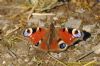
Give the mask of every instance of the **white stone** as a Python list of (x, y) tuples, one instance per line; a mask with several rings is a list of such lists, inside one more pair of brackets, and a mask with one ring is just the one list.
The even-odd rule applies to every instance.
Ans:
[(6, 62), (7, 61), (3, 61), (2, 64), (5, 64)]
[(28, 62), (29, 60), (29, 58), (25, 58), (25, 60), (23, 61)]

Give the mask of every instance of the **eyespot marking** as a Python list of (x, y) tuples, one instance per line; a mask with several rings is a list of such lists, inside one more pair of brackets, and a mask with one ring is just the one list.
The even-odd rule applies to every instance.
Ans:
[(73, 29), (72, 33), (74, 37), (79, 38), (81, 37), (81, 33), (80, 30), (74, 29)]
[(33, 31), (32, 28), (29, 28), (27, 29), (23, 32), (24, 37), (25, 36), (26, 37), (31, 35)]
[(58, 45), (61, 51), (62, 50), (66, 50), (68, 46), (64, 41), (60, 40), (58, 43)]

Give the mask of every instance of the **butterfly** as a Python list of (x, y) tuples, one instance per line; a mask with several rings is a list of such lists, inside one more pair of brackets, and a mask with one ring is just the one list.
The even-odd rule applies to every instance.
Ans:
[(84, 35), (83, 31), (77, 29), (71, 28), (65, 27), (67, 28), (63, 27), (55, 27), (53, 23), (52, 24), (51, 22), (50, 27), (47, 28), (39, 27), (28, 28), (24, 30), (23, 34), (24, 36), (29, 38), (33, 43), (34, 46), (44, 51), (51, 52), (59, 52), (67, 50), (68, 48), (69, 47), (74, 45), (80, 40), (84, 37)]

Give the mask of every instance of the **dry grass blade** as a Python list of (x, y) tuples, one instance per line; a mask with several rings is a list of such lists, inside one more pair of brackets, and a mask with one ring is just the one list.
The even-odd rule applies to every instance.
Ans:
[(8, 49), (8, 52), (13, 58), (18, 59), (18, 57), (12, 50)]
[(32, 6), (32, 9), (31, 9), (29, 14), (27, 18), (27, 22), (29, 20), (32, 15), (32, 14), (34, 11), (36, 7), (36, 4), (33, 8)]
[(15, 29), (8, 30), (5, 35), (6, 36), (7, 36), (12, 33), (16, 31), (20, 28), (19, 26), (15, 26)]
[(40, 15), (38, 16), (43, 15), (43, 16), (46, 15), (51, 15), (51, 16), (56, 14), (52, 13), (32, 13), (33, 17), (35, 15)]
[(84, 65), (82, 66), (89, 66), (94, 63), (96, 62), (96, 60), (92, 60), (94, 61), (91, 61)]
[(91, 51), (86, 54), (82, 56), (78, 59), (76, 61), (82, 60), (84, 58), (93, 53), (98, 54), (100, 54), (100, 45), (99, 44), (91, 49), (93, 50)]
[(47, 54), (59, 63), (65, 66), (67, 66), (67, 64), (61, 61), (54, 57), (49, 53)]

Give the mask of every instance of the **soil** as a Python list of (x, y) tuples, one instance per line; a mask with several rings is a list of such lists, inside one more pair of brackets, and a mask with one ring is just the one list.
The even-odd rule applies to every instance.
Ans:
[(89, 32), (92, 35), (84, 41), (79, 42), (79, 44), (75, 44), (77, 45), (71, 47), (66, 51), (58, 53), (52, 53), (54, 52), (47, 53), (37, 49), (39, 48), (34, 48), (33, 44), (32, 43), (28, 38), (23, 36), (23, 32), (26, 28), (31, 27), (36, 27), (40, 26), (45, 27), (50, 25), (50, 20), (48, 20), (48, 16), (40, 15), (41, 16), (33, 15), (28, 19), (28, 17), (32, 8), (33, 5), (28, 2), (28, 0), (24, 1), (25, 0), (0, 0), (0, 66), (100, 66), (100, 26), (100, 1), (98, 0), (93, 0), (89, 1), (89, 0), (84, 1), (80, 0), (76, 1), (72, 0), (68, 2), (61, 2), (61, 5), (57, 5), (55, 2), (55, 5), (50, 8), (43, 11), (38, 11), (34, 9), (34, 10), (31, 14), (34, 12), (37, 13), (52, 13), (56, 14), (55, 18), (57, 18), (56, 22), (58, 27), (59, 26), (70, 27), (75, 28)]

